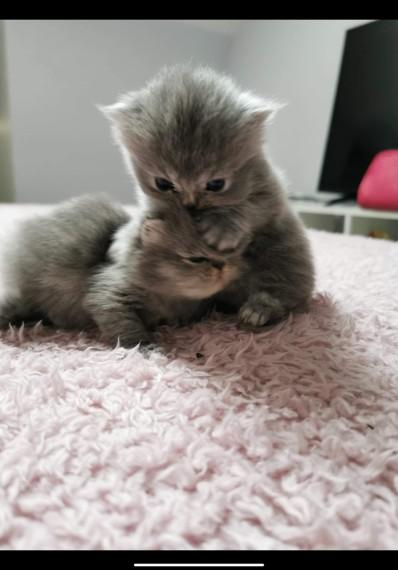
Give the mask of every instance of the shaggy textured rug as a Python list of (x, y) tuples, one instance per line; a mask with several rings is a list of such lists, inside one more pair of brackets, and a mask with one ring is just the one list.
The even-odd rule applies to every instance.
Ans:
[[(218, 318), (179, 330), (162, 329), (159, 336), (162, 351), (144, 355), (137, 350), (112, 349), (81, 333), (68, 334), (38, 325), (30, 329), (11, 329), (0, 336), (0, 548), (20, 549), (390, 549), (398, 547), (398, 243), (310, 231), (317, 267), (317, 290), (309, 314), (291, 316), (286, 322), (256, 334), (237, 330), (232, 319)], [(2, 231), (24, 208), (0, 207)]]

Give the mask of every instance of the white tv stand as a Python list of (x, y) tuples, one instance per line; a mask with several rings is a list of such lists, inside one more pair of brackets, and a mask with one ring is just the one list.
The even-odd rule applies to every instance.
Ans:
[(289, 200), (294, 209), (301, 217), (306, 227), (316, 229), (352, 235), (357, 235), (368, 236), (370, 232), (375, 231), (386, 232), (392, 240), (398, 241), (398, 211), (390, 211), (366, 209), (359, 206), (355, 201), (345, 202), (329, 206), (318, 202), (312, 202), (308, 200)]

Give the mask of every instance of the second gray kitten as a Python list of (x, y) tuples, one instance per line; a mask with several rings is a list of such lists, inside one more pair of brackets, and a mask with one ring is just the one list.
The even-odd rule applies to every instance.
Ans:
[(160, 324), (183, 324), (200, 318), (209, 308), (208, 300), (240, 275), (245, 265), (240, 256), (223, 256), (212, 251), (198, 239), (195, 226), (190, 217), (180, 207), (170, 209), (162, 219), (143, 219), (139, 213), (132, 218), (120, 207), (113, 204), (104, 196), (82, 196), (56, 207), (51, 213), (22, 222), (15, 241), (6, 253), (7, 281), (13, 292), (0, 307), (0, 327), (9, 323), (44, 319), (61, 328), (85, 329), (97, 325), (105, 339), (114, 344), (119, 340), (121, 345), (126, 347), (152, 342), (152, 334)]

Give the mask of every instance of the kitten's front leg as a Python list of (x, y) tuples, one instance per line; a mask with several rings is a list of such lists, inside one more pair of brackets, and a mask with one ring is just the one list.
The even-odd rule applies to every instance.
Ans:
[(133, 312), (129, 312), (129, 314), (120, 314), (116, 307), (110, 307), (108, 312), (95, 313), (94, 319), (102, 334), (107, 341), (115, 345), (119, 342), (122, 347), (127, 348), (131, 348), (139, 344), (143, 346), (152, 345), (153, 341), (152, 335), (145, 327), (138, 315)]
[(248, 240), (250, 229), (249, 223), (242, 214), (228, 208), (218, 207), (200, 211), (195, 217), (198, 230), (206, 243), (211, 247), (223, 253), (234, 252)]
[(152, 335), (139, 315), (140, 307), (140, 302), (134, 295), (134, 291), (128, 291), (111, 272), (117, 273), (113, 267), (109, 267), (97, 276), (95, 283), (89, 290), (84, 301), (84, 305), (105, 339), (115, 345), (119, 341), (121, 346), (125, 348), (132, 348), (138, 344), (147, 345), (152, 343)]
[(239, 310), (239, 319), (242, 324), (254, 327), (260, 327), (266, 324), (274, 323), (286, 316), (286, 311), (279, 300), (265, 291), (256, 293), (250, 295), (247, 301), (243, 304)]

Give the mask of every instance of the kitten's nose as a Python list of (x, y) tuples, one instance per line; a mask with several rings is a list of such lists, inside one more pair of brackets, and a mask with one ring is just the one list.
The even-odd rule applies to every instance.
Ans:
[(218, 260), (212, 260), (211, 263), (213, 266), (214, 267), (218, 269), (222, 269), (224, 267), (225, 263), (224, 261)]
[(186, 210), (190, 213), (188, 214), (194, 215), (197, 211), (196, 205), (193, 203), (191, 203), (186, 205)]

